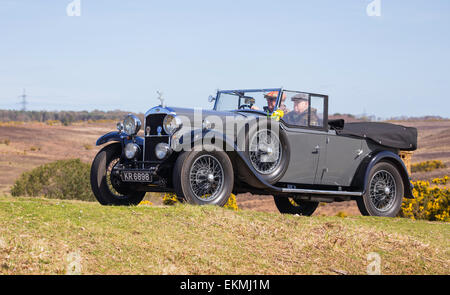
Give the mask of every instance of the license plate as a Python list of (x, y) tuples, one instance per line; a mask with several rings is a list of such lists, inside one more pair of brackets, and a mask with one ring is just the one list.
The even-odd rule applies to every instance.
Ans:
[(122, 181), (127, 182), (151, 182), (152, 180), (152, 175), (148, 172), (125, 171), (124, 171), (121, 173), (121, 177)]

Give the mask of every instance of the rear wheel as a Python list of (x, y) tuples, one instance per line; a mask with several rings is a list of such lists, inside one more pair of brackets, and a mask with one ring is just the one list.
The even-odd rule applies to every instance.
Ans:
[(297, 198), (293, 197), (274, 196), (274, 200), (277, 207), (280, 213), (287, 214), (296, 214), (306, 216), (310, 216), (314, 213), (318, 206), (319, 202), (316, 202), (301, 200)]
[(92, 164), (90, 177), (92, 190), (97, 200), (103, 205), (136, 205), (140, 203), (145, 196), (145, 192), (139, 192), (131, 190), (128, 184), (122, 182), (119, 176), (112, 175), (112, 172), (115, 165), (119, 162), (121, 154), (121, 145), (114, 143), (103, 148), (96, 156)]
[(222, 151), (214, 151), (210, 152), (204, 151), (192, 151), (188, 152), (183, 152), (178, 158), (175, 165), (173, 173), (173, 178), (174, 186), (177, 196), (183, 199), (190, 204), (205, 205), (216, 205), (221, 206), (225, 205), (232, 191), (234, 179), (232, 164), (227, 154)]
[(357, 199), (357, 205), (362, 215), (369, 216), (373, 216), (396, 217), (401, 207), (404, 191), (402, 178), (397, 168), (392, 164), (388, 162), (380, 162), (375, 165), (370, 172), (367, 185), (366, 183), (366, 191), (363, 196)]

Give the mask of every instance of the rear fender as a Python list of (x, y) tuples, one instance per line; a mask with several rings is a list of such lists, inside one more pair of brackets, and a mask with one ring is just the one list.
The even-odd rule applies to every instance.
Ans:
[(395, 166), (398, 170), (402, 178), (404, 186), (404, 196), (407, 198), (414, 198), (412, 191), (412, 184), (408, 173), (406, 167), (404, 163), (398, 155), (390, 151), (379, 151), (370, 154), (363, 160), (358, 168), (354, 178), (352, 182), (352, 187), (362, 188), (364, 193), (366, 192), (369, 175), (371, 170), (375, 165), (381, 161), (385, 161), (389, 162)]

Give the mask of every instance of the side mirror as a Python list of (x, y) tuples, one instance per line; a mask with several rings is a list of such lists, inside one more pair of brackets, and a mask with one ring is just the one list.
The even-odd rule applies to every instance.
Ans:
[(216, 100), (216, 98), (214, 96), (210, 95), (209, 94), (208, 101), (211, 102), (212, 102)]

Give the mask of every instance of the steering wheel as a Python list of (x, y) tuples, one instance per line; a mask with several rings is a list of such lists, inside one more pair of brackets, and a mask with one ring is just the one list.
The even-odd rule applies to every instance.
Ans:
[(247, 104), (243, 104), (239, 106), (238, 109), (242, 109), (247, 108), (251, 109), (252, 105)]

